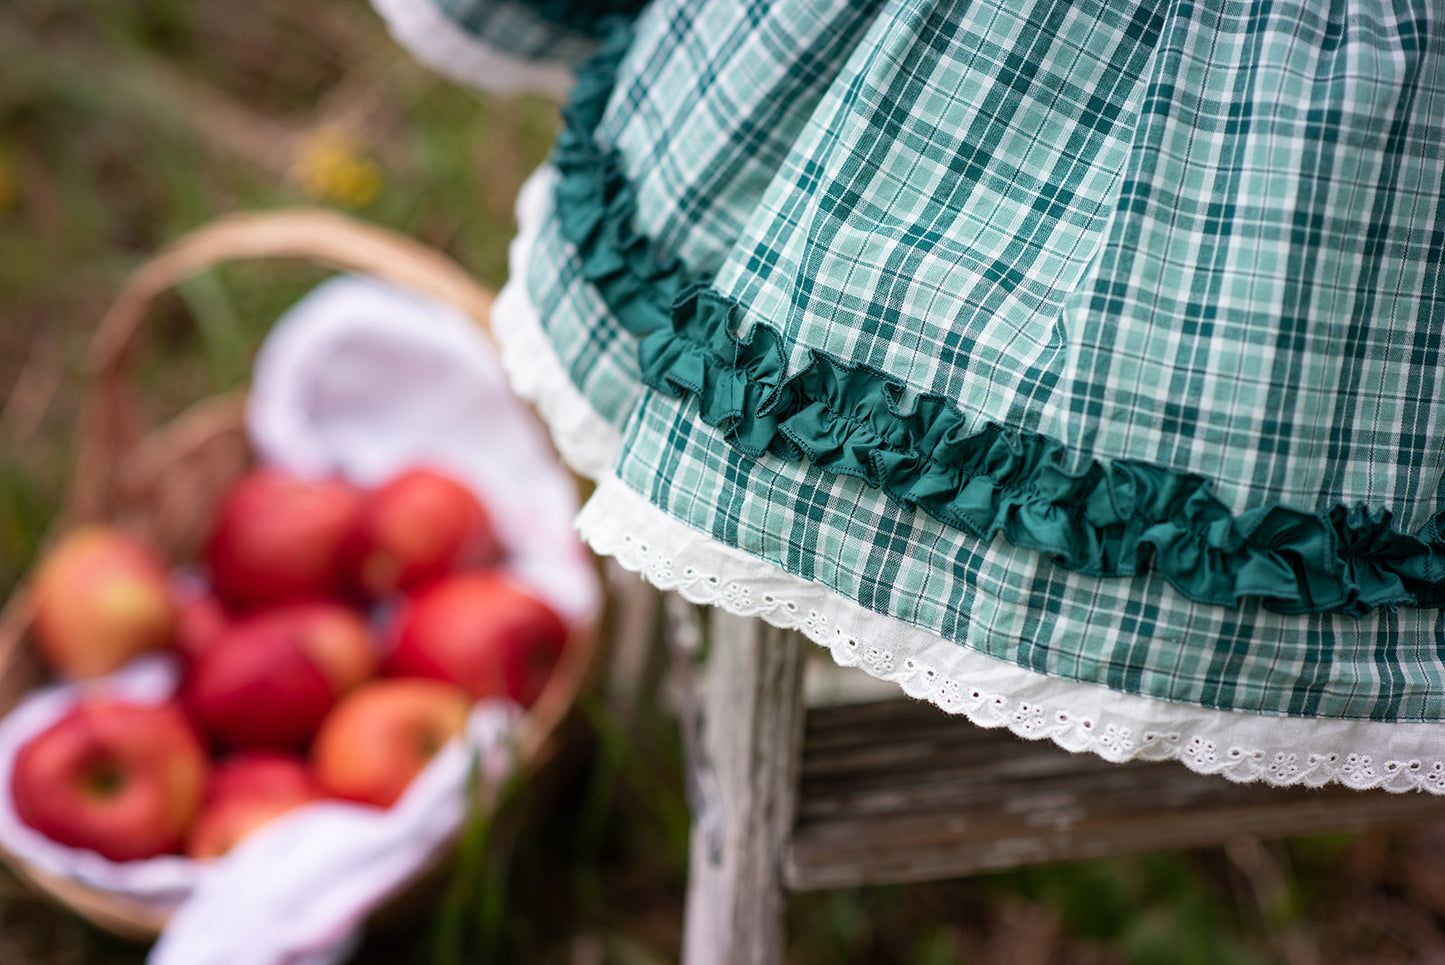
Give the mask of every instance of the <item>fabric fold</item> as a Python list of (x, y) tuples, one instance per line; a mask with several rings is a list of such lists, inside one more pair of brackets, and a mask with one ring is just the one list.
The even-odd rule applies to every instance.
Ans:
[(617, 152), (601, 149), (595, 140), (630, 33), (618, 27), (582, 70), (554, 152), (557, 215), (563, 237), (575, 247), (585, 275), (625, 330), (635, 337), (644, 383), (660, 393), (696, 396), (704, 422), (723, 430), (729, 443), (745, 454), (807, 459), (826, 472), (861, 477), (903, 509), (921, 512), (985, 541), (1001, 535), (1015, 546), (1044, 554), (1064, 568), (1090, 576), (1127, 578), (1153, 568), (1187, 599), (1232, 607), (1257, 598), (1269, 610), (1286, 614), (1333, 612), (1358, 617), (1380, 608), (1437, 607), (1445, 603), (1445, 539), (1439, 534), (1445, 510), (1414, 534), (1395, 531), (1388, 508), (1338, 505), (1321, 514), (1275, 504), (1234, 515), (1200, 474), (1134, 460), (1080, 461), (1054, 438), (993, 423), (971, 425), (947, 397), (925, 394), (904, 405), (906, 386), (876, 370), (813, 350), (806, 365), (789, 373), (782, 335), (761, 322), (739, 335), (740, 305), (712, 289), (707, 274), (690, 272), (633, 228), (637, 199)]

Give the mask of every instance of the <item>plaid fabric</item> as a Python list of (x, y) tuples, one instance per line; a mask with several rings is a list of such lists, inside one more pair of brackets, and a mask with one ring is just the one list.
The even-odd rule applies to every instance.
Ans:
[(610, 16), (634, 12), (646, 0), (487, 0), (428, 0), (449, 20), (478, 41), (522, 59), (577, 63), (594, 52), (601, 26)]
[[(672, 9), (653, 8), (639, 21), (627, 71), (633, 82), (616, 93), (599, 138), (613, 144), (630, 139), (645, 158), (633, 166), (641, 202), (637, 230), (658, 242), (659, 249), (708, 270), (721, 267), (754, 207), (878, 7), (878, 0), (817, 0), (794, 19), (757, 21), (756, 9), (737, 4), (674, 4)], [(527, 282), (557, 353), (585, 397), (601, 415), (620, 427), (637, 403), (641, 389), (635, 342), (621, 330), (598, 293), (582, 280), (582, 268), (550, 217), (543, 227)], [(701, 35), (717, 45), (704, 71), (709, 78), (748, 79), (736, 92), (715, 83), (716, 98), (703, 109), (677, 91), (696, 84), (692, 59), (674, 46), (685, 38), (693, 45)]]
[[(1432, 532), (1445, 486), (1445, 419), (1439, 392), (1445, 299), (1445, 45), (1437, 12), (1423, 4), (1317, 6), (1286, 2), (1144, 5), (1109, 2), (654, 0), (638, 21), (595, 141), (619, 152), (639, 202), (633, 229), (659, 252), (713, 276), (713, 289), (741, 305), (739, 332), (764, 324), (779, 333), (795, 369), (817, 352), (880, 371), (907, 387), (901, 405), (926, 392), (951, 398), (969, 423), (1035, 431), (1065, 444), (1077, 467), (1128, 459), (1203, 476), (1234, 513), (1277, 504), (1317, 513), (1339, 505), (1389, 508), (1398, 530)], [(659, 394), (638, 384), (637, 346), (586, 280), (577, 251), (550, 228), (539, 245), (528, 283), (559, 354), (598, 411), (626, 430), (615, 471), (626, 484), (687, 524), (879, 611), (1033, 670), (1167, 700), (1259, 713), (1404, 721), (1445, 719), (1445, 618), (1438, 609), (1378, 609), (1364, 618), (1191, 602), (1154, 572), (1106, 579), (1069, 571), (999, 538), (985, 543), (920, 512), (908, 512), (857, 477), (826, 472), (807, 460), (745, 455), (700, 418), (696, 397)]]

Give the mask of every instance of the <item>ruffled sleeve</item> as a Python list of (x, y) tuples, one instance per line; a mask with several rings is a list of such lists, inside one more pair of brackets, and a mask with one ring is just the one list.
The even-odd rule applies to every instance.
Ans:
[(456, 81), (494, 93), (541, 93), (561, 99), (571, 87), (573, 67), (593, 54), (599, 40), (617, 20), (633, 18), (650, 0), (371, 0), (395, 39), (421, 62)]

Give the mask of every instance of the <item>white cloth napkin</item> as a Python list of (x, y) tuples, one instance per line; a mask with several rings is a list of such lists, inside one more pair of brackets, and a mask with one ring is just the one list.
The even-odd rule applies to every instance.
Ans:
[(363, 916), (407, 884), (422, 864), (451, 841), (467, 817), (466, 787), (473, 760), (478, 763), (481, 780), (497, 785), (512, 766), (509, 738), (515, 718), (515, 705), (500, 701), (479, 702), (470, 717), (466, 741), (453, 741), (439, 753), (395, 805), (385, 810), (338, 802), (319, 802), (292, 811), (252, 834), (210, 868), (171, 919), (147, 960), (154, 965), (334, 965), (354, 950)]
[[(551, 604), (573, 627), (590, 624), (600, 611), (601, 589), (596, 572), (572, 528), (576, 493), (528, 409), (512, 396), (489, 345), (473, 323), (455, 310), (368, 278), (344, 277), (324, 283), (280, 318), (257, 357), (247, 412), (248, 432), (262, 462), (307, 475), (340, 474), (362, 485), (377, 484), (408, 465), (429, 464), (457, 475), (482, 498), (509, 553), (506, 568)], [(151, 965), (333, 965), (351, 954), (366, 916), (431, 861), (460, 829), (466, 817), (468, 776), (473, 760), (481, 761), (483, 779), (498, 780), (511, 765), (509, 737), (518, 712), (511, 703), (492, 701), (476, 705), (465, 737), (441, 752), (393, 808), (383, 811), (337, 802), (320, 802), (299, 808), (255, 833), (222, 859), (207, 866), (175, 855), (122, 864), (50, 841), (18, 821), (9, 794), (11, 768), (20, 746), (66, 713), (85, 685), (148, 701), (160, 701), (175, 691), (177, 663), (165, 656), (142, 659), (102, 682), (54, 687), (31, 695), (0, 723), (0, 845), (45, 871), (132, 896), (174, 915), (150, 956)]]

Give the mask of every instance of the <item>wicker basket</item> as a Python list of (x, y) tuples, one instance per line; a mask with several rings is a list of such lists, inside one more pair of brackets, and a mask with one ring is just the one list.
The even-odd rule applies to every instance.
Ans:
[[(243, 424), (244, 394), (217, 395), (194, 404), (165, 426), (144, 427), (132, 383), (133, 362), (146, 318), (156, 298), (181, 281), (227, 261), (269, 258), (297, 259), (336, 269), (368, 273), (457, 307), (487, 332), (492, 296), (445, 256), (406, 237), (329, 212), (308, 209), (224, 217), (186, 236), (140, 267), (127, 282), (96, 330), (88, 359), (90, 381), (81, 412), (73, 485), (51, 536), (88, 521), (116, 523), (150, 540), (173, 564), (197, 558), (210, 520), (225, 489), (252, 464)], [(537, 770), (555, 751), (560, 728), (597, 660), (596, 626), (579, 631), (541, 697), (527, 713), (519, 737), (522, 767)], [(45, 873), (13, 855), (2, 854), (19, 876), (53, 898), (113, 934), (140, 940), (153, 940), (165, 923), (164, 916), (138, 902)], [(0, 612), (0, 713), (8, 712), (26, 691), (44, 680), (45, 672), (27, 636), (31, 616), (23, 583)]]

